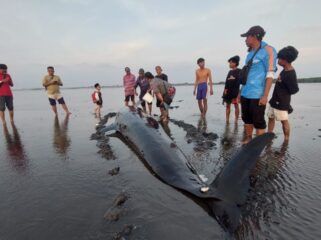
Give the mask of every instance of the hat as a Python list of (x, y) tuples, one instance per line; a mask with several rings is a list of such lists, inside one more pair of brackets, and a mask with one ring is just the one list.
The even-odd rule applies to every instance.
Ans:
[(287, 61), (289, 63), (291, 63), (297, 58), (298, 54), (298, 50), (292, 46), (288, 46), (282, 49), (278, 52), (277, 56), (279, 59), (283, 59)]
[(263, 38), (265, 34), (265, 30), (260, 26), (255, 26), (251, 27), (246, 33), (241, 34), (241, 37), (246, 37), (251, 35), (255, 36), (259, 38)]

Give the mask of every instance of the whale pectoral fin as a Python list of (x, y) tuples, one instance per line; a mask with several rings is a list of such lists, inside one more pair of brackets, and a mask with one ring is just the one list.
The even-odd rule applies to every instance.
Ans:
[(115, 134), (116, 134), (117, 130), (116, 128), (116, 124), (112, 123), (114, 124), (109, 125), (104, 127), (99, 130), (101, 132), (99, 133), (105, 134), (109, 136), (111, 136)]
[(225, 165), (223, 169), (213, 182), (212, 181), (211, 187), (216, 188), (218, 192), (229, 199), (237, 204), (243, 204), (246, 200), (247, 194), (250, 186), (250, 182), (249, 178), (251, 170), (255, 167), (257, 161), (261, 153), (267, 144), (271, 142), (274, 137), (274, 133), (266, 133), (255, 138), (250, 142), (241, 148), (241, 150)]

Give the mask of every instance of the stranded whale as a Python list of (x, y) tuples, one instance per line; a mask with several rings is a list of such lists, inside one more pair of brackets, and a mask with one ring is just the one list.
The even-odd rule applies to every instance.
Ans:
[(239, 206), (245, 203), (248, 191), (250, 186), (249, 177), (250, 172), (254, 167), (263, 149), (273, 139), (274, 134), (267, 133), (256, 138), (246, 145), (230, 160), (211, 184), (203, 182), (184, 154), (168, 136), (156, 120), (150, 116), (143, 113), (140, 109), (133, 107), (129, 107), (123, 109), (116, 114), (116, 118), (114, 123), (108, 126), (98, 129), (102, 133), (107, 133), (114, 132), (113, 136), (117, 136), (132, 148), (136, 153), (159, 178), (166, 183), (176, 188), (187, 192), (201, 199), (204, 199), (212, 212), (220, 223), (228, 230), (233, 231), (238, 227), (240, 219), (240, 211)]

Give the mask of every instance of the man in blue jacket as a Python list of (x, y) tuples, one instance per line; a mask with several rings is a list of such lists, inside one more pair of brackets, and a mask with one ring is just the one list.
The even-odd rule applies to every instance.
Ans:
[(246, 38), (245, 42), (249, 49), (249, 52), (246, 58), (246, 63), (253, 58), (252, 66), (249, 71), (246, 83), (242, 88), (241, 93), (241, 99), (242, 119), (245, 124), (245, 128), (246, 136), (243, 142), (245, 144), (249, 142), (252, 138), (254, 127), (256, 131), (257, 136), (265, 133), (266, 126), (265, 115), (265, 110), (269, 93), (276, 70), (277, 70), (276, 65), (277, 54), (275, 49), (264, 42), (262, 40), (265, 34), (265, 32), (263, 28), (259, 26), (253, 26), (245, 33), (240, 35)]

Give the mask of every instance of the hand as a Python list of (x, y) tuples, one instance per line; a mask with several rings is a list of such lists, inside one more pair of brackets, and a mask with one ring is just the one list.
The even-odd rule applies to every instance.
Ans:
[(210, 89), (210, 95), (213, 95), (213, 89)]
[(262, 96), (259, 101), (259, 106), (265, 106), (267, 103), (267, 96)]
[(196, 90), (194, 90), (193, 93), (194, 97), (196, 94)]

